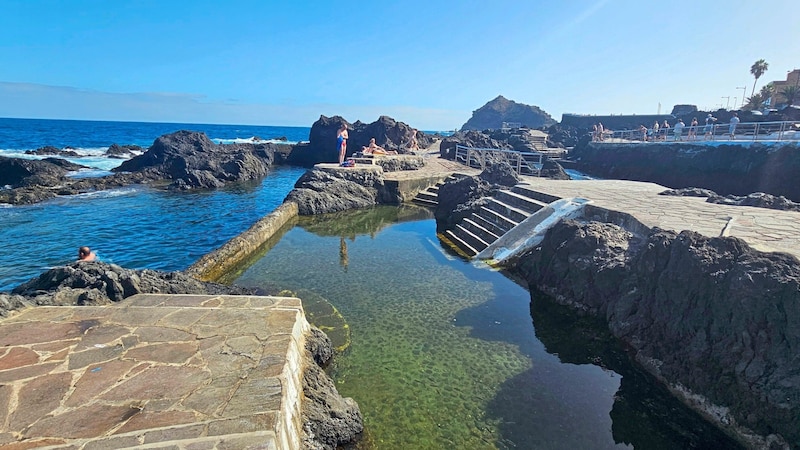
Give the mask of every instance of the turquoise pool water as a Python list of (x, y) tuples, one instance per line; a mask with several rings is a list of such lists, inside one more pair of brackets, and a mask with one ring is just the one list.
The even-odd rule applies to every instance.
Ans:
[(338, 357), (331, 373), (341, 393), (358, 400), (368, 430), (360, 448), (397, 449), (480, 449), (731, 448), (736, 446), (679, 404), (630, 364), (625, 354), (603, 330), (603, 325), (553, 304), (545, 297), (534, 295), (502, 273), (477, 266), (453, 256), (437, 241), (434, 221), (427, 210), (413, 207), (385, 207), (301, 220), (265, 256), (242, 273), (236, 284), (311, 292), (330, 301), (349, 323), (352, 345)]

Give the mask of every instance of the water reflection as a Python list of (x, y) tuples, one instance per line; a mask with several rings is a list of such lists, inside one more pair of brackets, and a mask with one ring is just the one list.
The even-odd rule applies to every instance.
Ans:
[(710, 435), (711, 442), (727, 442), (711, 429), (681, 408), (678, 403), (647, 393), (658, 387), (630, 367), (625, 355), (595, 321), (589, 326), (569, 311), (544, 307), (521, 286), (501, 274), (452, 257), (435, 239), (435, 224), (426, 208), (382, 208), (301, 219), (267, 253), (244, 272), (236, 283), (253, 286), (274, 286), (295, 291), (300, 297), (328, 301), (348, 322), (352, 344), (338, 359), (333, 375), (342, 394), (356, 398), (362, 409), (373, 448), (661, 448), (690, 448)]

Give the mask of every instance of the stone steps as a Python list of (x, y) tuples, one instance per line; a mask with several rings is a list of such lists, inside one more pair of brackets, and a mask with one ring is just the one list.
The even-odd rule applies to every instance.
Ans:
[(423, 191), (420, 191), (412, 200), (412, 202), (423, 206), (435, 207), (438, 203), (438, 191), (440, 186), (446, 182), (455, 178), (452, 174), (443, 181), (439, 182)]
[(462, 252), (472, 258), (533, 214), (559, 198), (538, 192), (526, 185), (520, 183), (509, 190), (502, 190), (497, 192), (490, 202), (468, 217), (464, 219), (453, 229), (445, 232), (446, 237)]

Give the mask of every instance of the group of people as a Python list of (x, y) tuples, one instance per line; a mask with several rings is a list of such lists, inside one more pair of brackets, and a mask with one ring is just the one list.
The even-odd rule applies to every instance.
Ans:
[[(343, 123), (339, 128), (337, 132), (337, 143), (338, 161), (340, 166), (344, 165), (347, 149), (347, 140), (349, 139), (349, 135), (347, 125)], [(388, 150), (376, 144), (375, 138), (371, 138), (369, 144), (366, 146), (362, 146), (362, 153), (366, 155), (396, 155), (399, 153), (394, 150)], [(411, 138), (405, 147), (410, 151), (415, 151), (419, 149), (418, 141), (416, 137), (417, 131), (416, 129), (411, 129)]]
[[(641, 132), (643, 141), (649, 141), (666, 140), (669, 132), (670, 126), (669, 122), (665, 119), (661, 125), (656, 120), (652, 128), (648, 128), (644, 125), (640, 125), (639, 130)], [(705, 120), (705, 125), (703, 129), (705, 140), (711, 140), (713, 136), (715, 124), (718, 119), (709, 113)], [(682, 119), (678, 119), (673, 128), (672, 126), (675, 141), (683, 141), (683, 130), (686, 126)], [(699, 127), (698, 117), (694, 117), (688, 127), (688, 140), (693, 141), (697, 139), (697, 131)], [(736, 128), (740, 120), (737, 113), (733, 111), (729, 126), (729, 131), (730, 139), (735, 139)]]
[(594, 142), (603, 141), (604, 139), (605, 128), (601, 122), (596, 123), (598, 124), (593, 125), (592, 137), (592, 141)]

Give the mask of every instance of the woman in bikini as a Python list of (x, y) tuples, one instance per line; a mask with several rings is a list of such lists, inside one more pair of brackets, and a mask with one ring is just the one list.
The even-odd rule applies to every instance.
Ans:
[(348, 136), (347, 126), (343, 123), (339, 129), (337, 133), (337, 142), (339, 154), (339, 164), (341, 165), (344, 161)]

